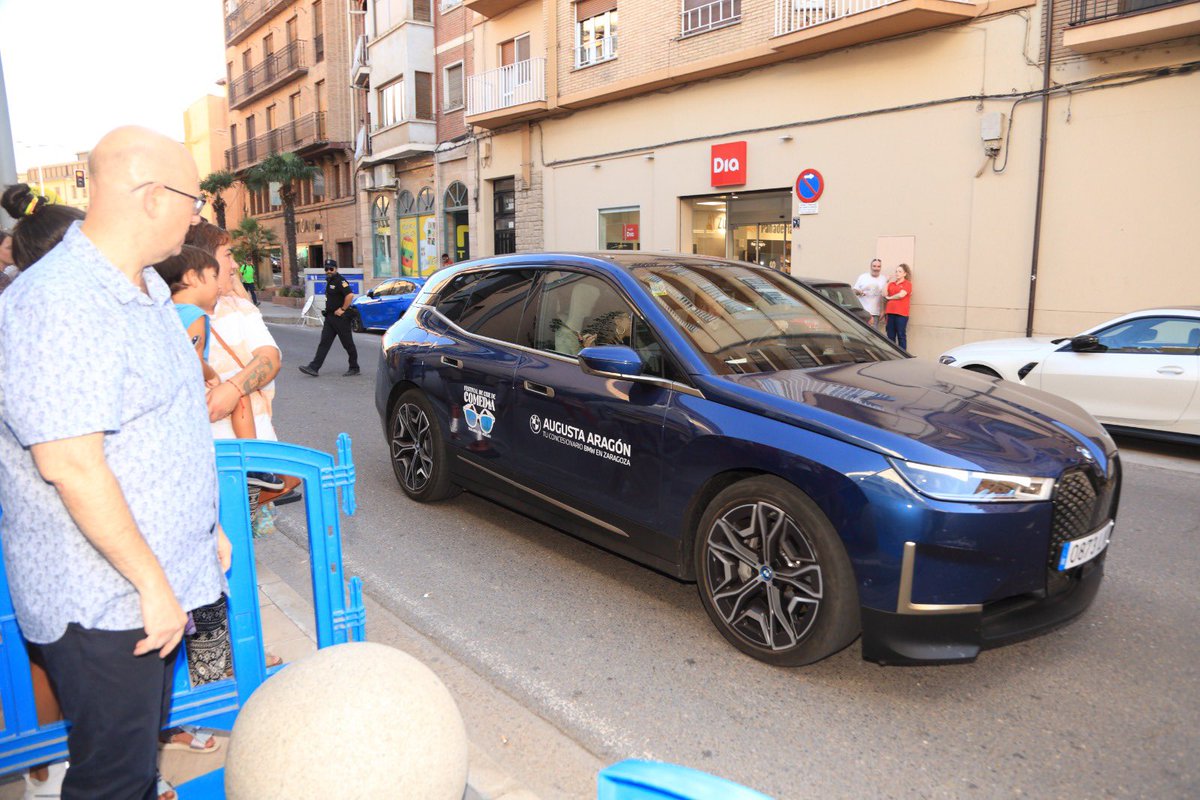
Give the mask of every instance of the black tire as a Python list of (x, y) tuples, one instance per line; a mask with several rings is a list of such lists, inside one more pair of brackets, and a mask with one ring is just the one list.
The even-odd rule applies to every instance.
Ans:
[(970, 365), (963, 367), (963, 369), (969, 371), (984, 375), (998, 379), (1002, 377), (1000, 374), (990, 368), (979, 365)]
[(720, 633), (739, 650), (761, 661), (778, 666), (799, 666), (822, 660), (849, 645), (860, 633), (860, 612), (854, 573), (843, 545), (830, 522), (812, 500), (792, 484), (770, 475), (742, 480), (719, 493), (707, 507), (696, 533), (694, 552), (697, 581), (702, 604)]
[(402, 489), (410, 498), (419, 502), (438, 502), (457, 494), (459, 490), (451, 481), (447, 451), (441, 426), (427, 398), (419, 390), (409, 389), (399, 398), (393, 411), (389, 426), (389, 450), (394, 473)]
[(355, 314), (351, 318), (350, 325), (352, 332), (363, 332), (364, 330), (361, 315)]

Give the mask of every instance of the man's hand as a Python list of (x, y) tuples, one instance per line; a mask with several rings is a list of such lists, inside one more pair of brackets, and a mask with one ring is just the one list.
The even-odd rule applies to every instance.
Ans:
[(164, 658), (171, 653), (181, 640), (187, 621), (187, 617), (175, 597), (169, 585), (164, 582), (161, 586), (142, 591), (139, 595), (144, 629), (148, 635), (136, 644), (133, 654), (138, 657), (156, 650), (160, 658)]
[(241, 397), (240, 393), (236, 386), (230, 381), (224, 381), (207, 392), (207, 400), (210, 422), (215, 422), (230, 416), (236, 407)]
[(217, 551), (220, 564), (223, 572), (228, 572), (231, 566), (232, 546), (230, 541), (223, 530), (222, 526), (218, 523), (216, 528), (217, 532)]
[(342, 308), (339, 308), (334, 311), (335, 316), (339, 316), (339, 317), (343, 315), (344, 311)]

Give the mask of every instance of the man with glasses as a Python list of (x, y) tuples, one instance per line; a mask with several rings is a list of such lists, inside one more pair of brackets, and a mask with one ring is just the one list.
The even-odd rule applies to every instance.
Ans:
[(349, 308), (355, 296), (348, 281), (338, 273), (336, 260), (326, 259), (324, 267), (326, 277), (324, 323), (318, 348), (313, 360), (309, 364), (298, 367), (301, 372), (312, 377), (317, 377), (335, 338), (339, 339), (348, 356), (349, 368), (344, 374), (345, 377), (360, 375), (356, 347), (353, 340)]
[(24, 638), (40, 651), (70, 729), (68, 740), (71, 766), (63, 783), (63, 797), (155, 797), (158, 734), (169, 713), (174, 662), (189, 610), (215, 602), (225, 589), (230, 547), (218, 524), (215, 452), (195, 354), (172, 306), (170, 290), (150, 265), (178, 253), (202, 205), (195, 163), (183, 145), (143, 128), (125, 127), (105, 135), (88, 156), (92, 181), (89, 211), (37, 265), (0, 298), (0, 472), (4, 556), (14, 605)]
[(876, 258), (870, 262), (869, 271), (864, 273), (859, 276), (853, 286), (853, 290), (860, 299), (864, 307), (871, 316), (870, 325), (878, 330), (882, 330), (884, 299), (884, 295), (887, 284), (887, 279), (882, 273), (882, 264), (880, 259)]

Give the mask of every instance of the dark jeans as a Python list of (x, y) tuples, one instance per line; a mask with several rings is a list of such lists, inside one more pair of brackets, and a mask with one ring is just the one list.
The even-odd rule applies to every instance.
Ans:
[(908, 320), (908, 316), (895, 314), (887, 314), (887, 337), (893, 342), (898, 344), (901, 349), (907, 350), (907, 335), (906, 335)]
[(320, 370), (335, 338), (339, 339), (347, 353), (350, 369), (358, 369), (357, 349), (353, 340), (350, 320), (348, 315), (337, 316), (331, 312), (326, 315), (318, 348), (315, 356), (310, 365), (313, 369)]
[(86, 629), (73, 622), (57, 642), (39, 646), (65, 718), (72, 723), (68, 740), (70, 763), (62, 789), (62, 800), (106, 799), (119, 800), (155, 800), (159, 732), (167, 721), (170, 706), (172, 672), (177, 650), (164, 660), (155, 652), (135, 658), (133, 648), (145, 635), (144, 630), (110, 631)]
[(249, 283), (243, 282), (244, 287), (250, 295), (252, 302), (256, 305), (260, 304), (259, 303), (256, 292), (256, 287), (255, 283)]

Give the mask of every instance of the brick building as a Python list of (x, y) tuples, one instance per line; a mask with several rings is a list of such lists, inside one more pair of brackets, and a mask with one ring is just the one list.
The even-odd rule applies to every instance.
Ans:
[[(226, 152), (226, 168), (240, 176), (273, 153), (293, 152), (320, 169), (319, 176), (300, 187), (296, 210), (299, 268), (318, 267), (325, 258), (335, 258), (343, 268), (363, 267), (362, 255), (355, 246), (357, 223), (352, 155), (354, 136), (361, 124), (361, 112), (356, 108), (348, 80), (352, 51), (350, 21), (343, 3), (333, 0), (227, 0), (224, 4), (229, 117), (229, 148)], [(284, 243), (282, 208), (276, 191), (266, 189), (245, 194), (243, 213), (273, 229)]]
[[(1174, 302), (1192, 222), (1200, 211), (1200, 163), (1193, 144), (1200, 115), (1200, 2), (1196, 0), (990, 0), (671, 0), (464, 0), (475, 17), (466, 117), (476, 136), (475, 256), (515, 249), (640, 249), (704, 253), (748, 260), (797, 274), (853, 280), (878, 255), (889, 270), (904, 261), (915, 271), (910, 349), (927, 356), (968, 340), (1034, 332), (1071, 334), (1123, 311)], [(794, 188), (802, 175), (820, 175), (823, 192), (815, 203), (803, 203)], [(1120, 172), (1121, 190), (1109, 189), (1112, 169)]]

